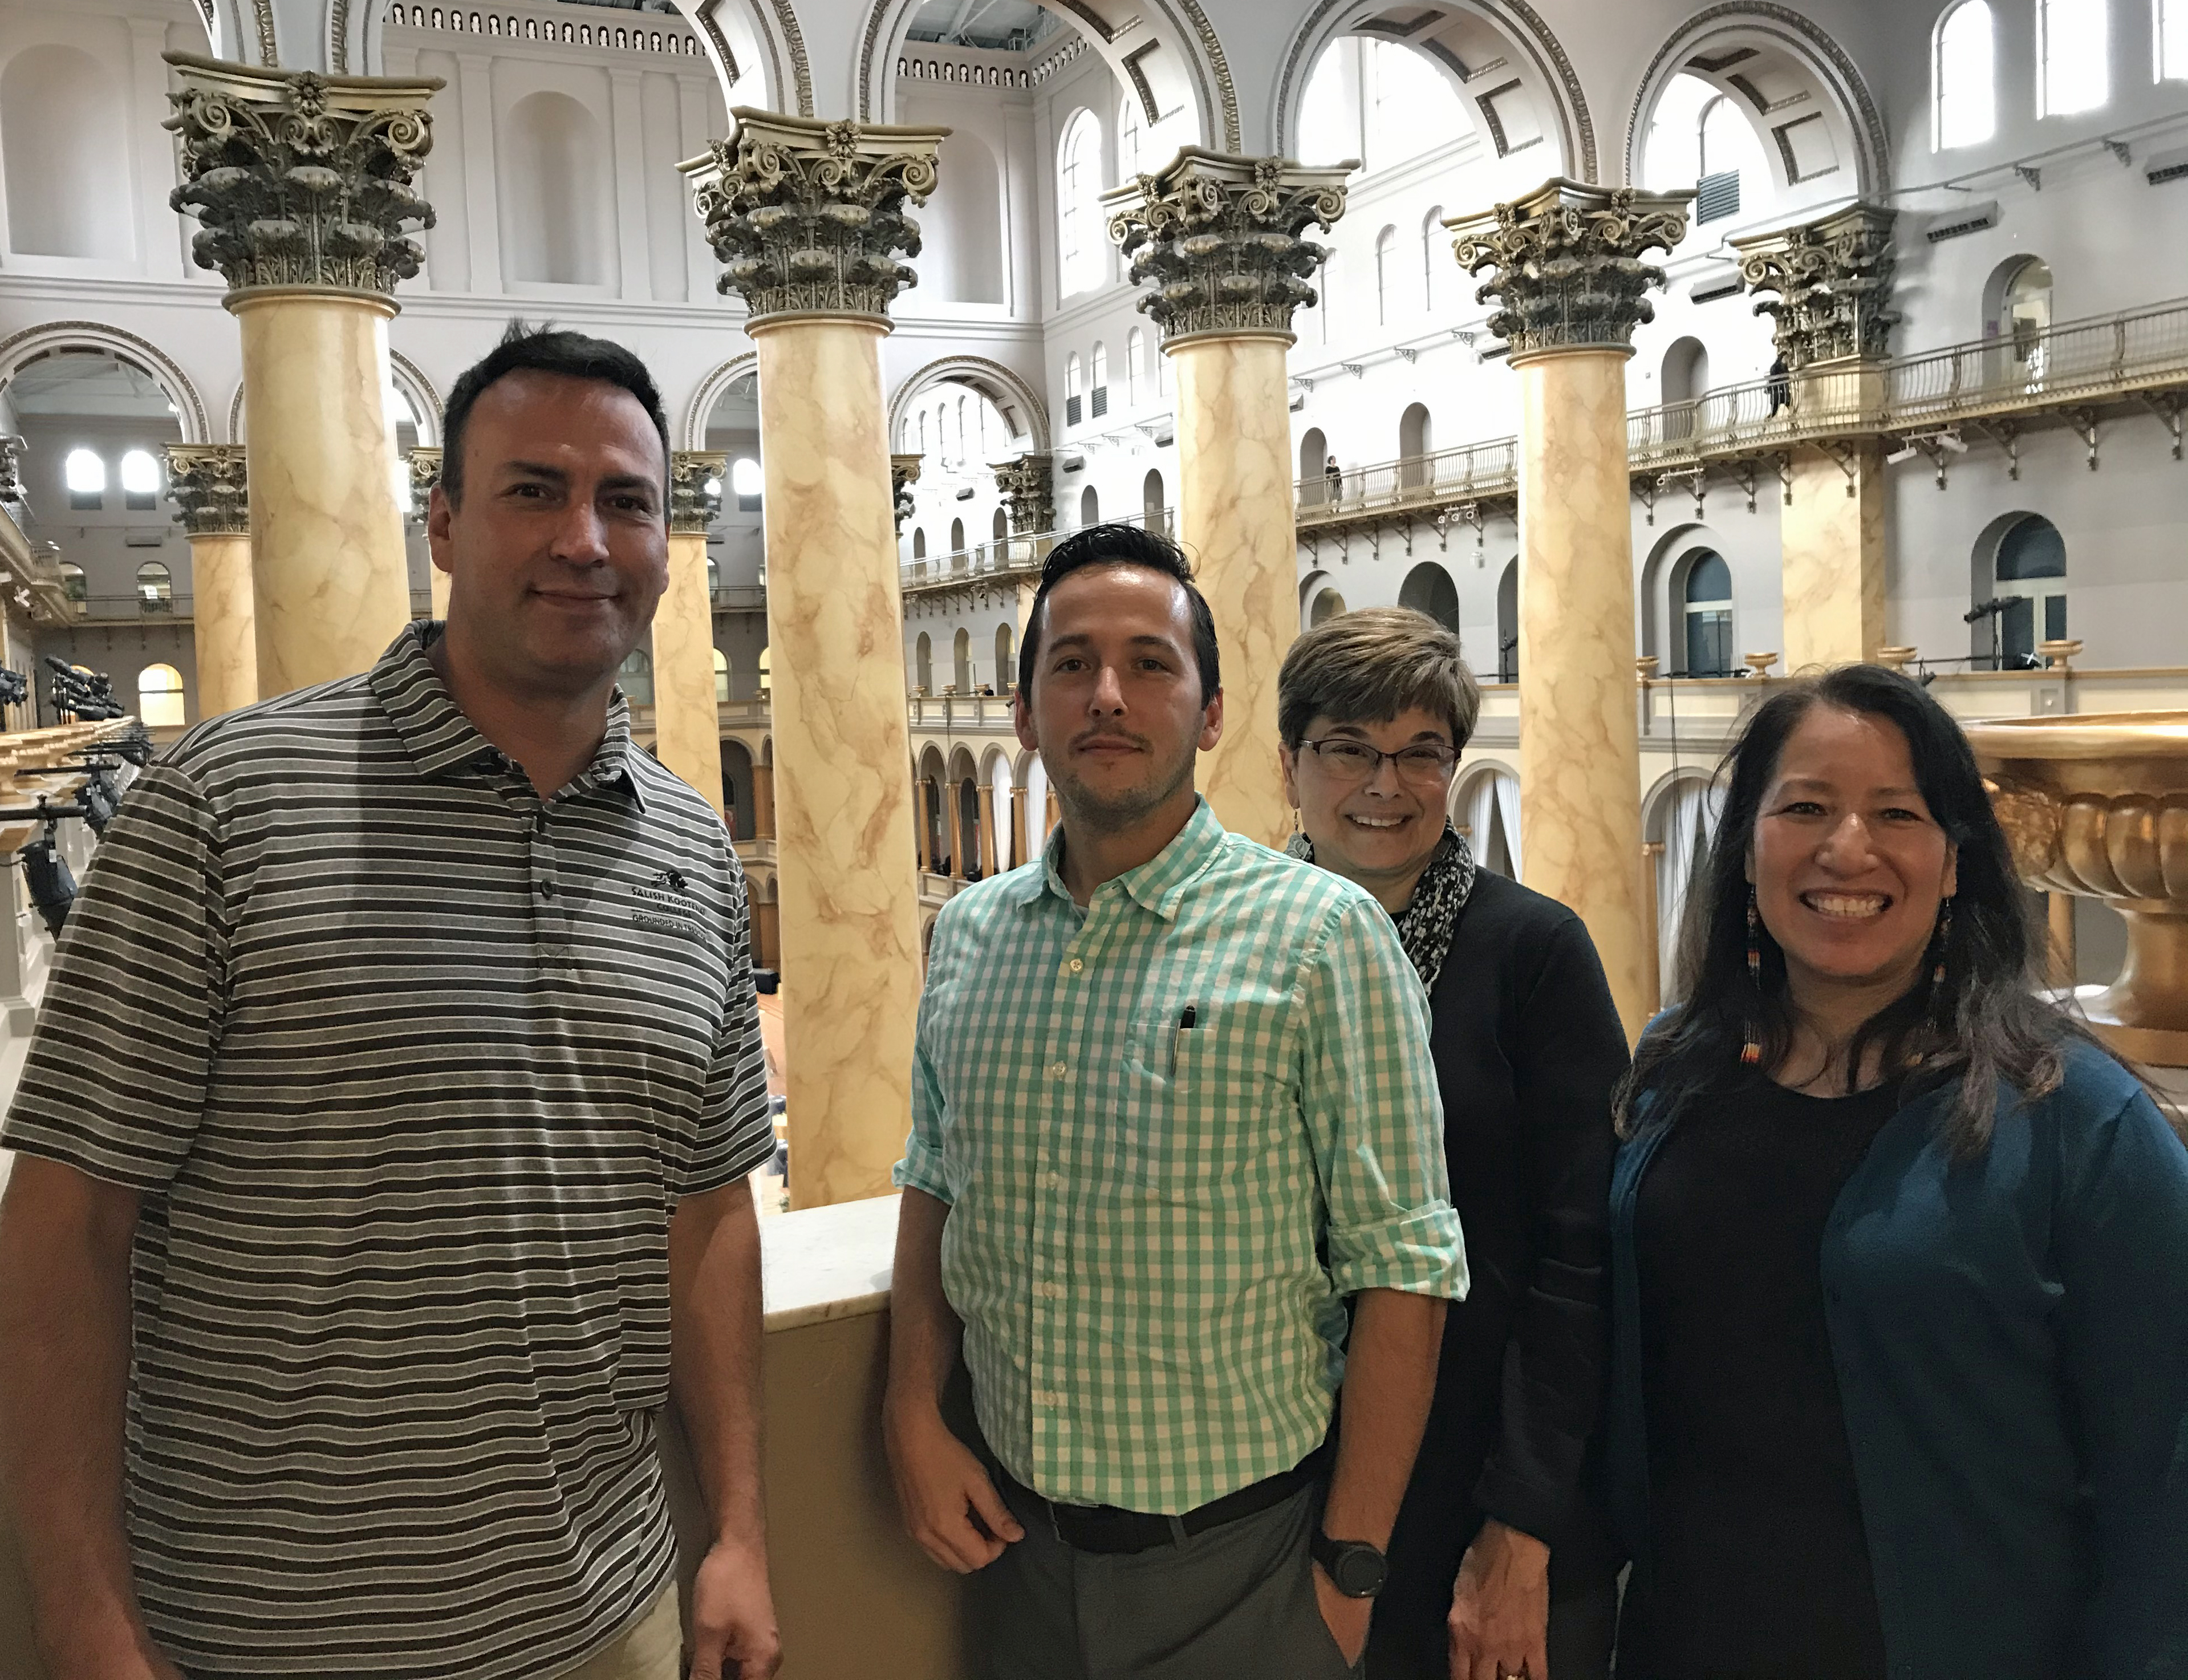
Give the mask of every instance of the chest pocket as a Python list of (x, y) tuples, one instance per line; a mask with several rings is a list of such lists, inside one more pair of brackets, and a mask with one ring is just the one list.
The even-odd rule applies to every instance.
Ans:
[(1272, 1151), (1294, 1146), (1298, 1132), (1277, 1010), (1243, 1004), (1215, 1012), (1189, 1029), (1178, 1029), (1174, 1015), (1142, 1023), (1134, 1031), (1126, 1058), (1119, 1129), (1120, 1164), (1129, 1182), (1160, 1199), (1204, 1202), (1238, 1181), (1261, 1177)]

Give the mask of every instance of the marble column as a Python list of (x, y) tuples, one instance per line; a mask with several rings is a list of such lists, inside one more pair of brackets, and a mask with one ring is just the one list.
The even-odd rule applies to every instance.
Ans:
[(777, 810), (791, 1202), (802, 1208), (885, 1193), (908, 1126), (910, 1069), (921, 972), (909, 730), (900, 657), (902, 613), (880, 347), (892, 299), (914, 277), (896, 255), (918, 250), (917, 228), (905, 210), (932, 193), (941, 130), (828, 123), (740, 108), (735, 136), (682, 166), (725, 273), (719, 285), (743, 296), (758, 354)]
[(706, 797), (719, 815), (723, 810), (719, 714), (713, 665), (712, 598), (708, 585), (708, 527), (719, 512), (722, 480), (729, 468), (725, 454), (680, 451), (672, 456), (669, 489), (668, 581), (651, 625), (656, 751), (662, 764)]
[(1634, 664), (1636, 644), (1625, 372), (1633, 326), (1653, 317), (1645, 293), (1665, 276), (1639, 258), (1649, 249), (1672, 249), (1685, 234), (1687, 194), (1648, 194), (1554, 179), (1522, 200), (1449, 223), (1461, 268), (1497, 271), (1480, 294), (1501, 303), (1489, 330), (1508, 341), (1522, 401), (1519, 449), (1520, 775), (1526, 884), (1571, 906), (1588, 926), (1629, 1037), (1637, 1036), (1649, 1014), (1649, 884), (1644, 881)]
[(756, 764), (753, 771), (754, 830), (756, 838), (772, 840), (776, 838), (772, 764)]
[(441, 82), (334, 77), (245, 66), (179, 53), (166, 54), (181, 85), (172, 96), (183, 178), (170, 202), (202, 223), (191, 247), (198, 265), (223, 273), (240, 334), (246, 415), (258, 689), (272, 696), (366, 669), (409, 619), (403, 484), (395, 453), (386, 328), (397, 283), (417, 274), (423, 255), (409, 233), (431, 224), (432, 212), (409, 186), (431, 144), (426, 103)]
[(932, 872), (933, 862), (931, 843), (933, 817), (933, 783), (921, 776), (915, 782), (916, 809), (916, 844), (919, 867), (922, 873)]
[[(1782, 415), (1793, 438), (1811, 412), (1881, 409), (1890, 331), (1901, 318), (1890, 308), (1895, 271), (1892, 209), (1858, 202), (1810, 223), (1734, 240), (1744, 283), (1762, 296), (1756, 310), (1773, 318), (1775, 348), (1787, 371), (1788, 408)], [(1784, 614), (1784, 668), (1788, 674), (1875, 657), (1885, 642), (1886, 488), (1881, 448), (1873, 441), (1833, 440), (1819, 445), (1789, 441), (1786, 502), (1780, 516)]]
[(1015, 867), (1030, 861), (1034, 855), (1028, 829), (1028, 790), (1024, 786), (1012, 787), (1011, 796), (1011, 833), (1013, 848), (1012, 866)]
[(169, 495), (175, 502), (191, 549), (193, 624), (196, 671), (197, 719), (204, 720), (250, 704), (258, 698), (252, 584), (252, 567), (245, 450), (235, 445), (175, 445), (166, 446)]
[(998, 872), (1001, 862), (995, 826), (995, 814), (992, 785), (984, 781), (978, 787), (976, 796), (978, 822), (980, 865), (983, 878), (991, 877)]
[(1316, 300), (1308, 279), (1327, 253), (1301, 234), (1309, 225), (1328, 228), (1345, 210), (1345, 178), (1353, 166), (1309, 169), (1277, 159), (1240, 157), (1185, 148), (1166, 168), (1104, 195), (1111, 234), (1131, 259), (1131, 279), (1145, 290), (1139, 307), (1158, 323), (1176, 375), (1181, 541), (1194, 559), (1221, 646), (1225, 711), (1222, 740), (1200, 764), (1198, 784), (1225, 826), (1272, 845), (1282, 845), (1290, 826), (1277, 753), (1277, 679), (1283, 656), (1299, 629), (1293, 461), (1286, 358), (1294, 310)]
[(990, 468), (1005, 505), (1009, 536), (1024, 538), (1052, 532), (1057, 527), (1053, 504), (1053, 454), (1048, 452), (1029, 451)]
[(965, 843), (963, 827), (961, 783), (945, 783), (945, 806), (946, 833), (949, 844), (948, 871), (950, 878), (962, 882), (965, 878)]

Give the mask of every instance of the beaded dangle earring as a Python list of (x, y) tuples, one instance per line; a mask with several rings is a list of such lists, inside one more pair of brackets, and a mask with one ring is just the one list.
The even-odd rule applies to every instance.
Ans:
[[(1751, 885), (1746, 912), (1746, 967), (1751, 982), (1760, 994), (1762, 963), (1760, 943), (1760, 920), (1756, 889)], [(1741, 1063), (1751, 1067), (1759, 1065), (1762, 1051), (1757, 1039), (1751, 1036), (1744, 1043), (1740, 1054)]]
[(1947, 961), (1949, 937), (1952, 926), (1952, 899), (1948, 898), (1942, 902), (1934, 939), (1936, 956), (1930, 978), (1931, 1005), (1933, 1012), (1941, 1001), (1947, 976)]

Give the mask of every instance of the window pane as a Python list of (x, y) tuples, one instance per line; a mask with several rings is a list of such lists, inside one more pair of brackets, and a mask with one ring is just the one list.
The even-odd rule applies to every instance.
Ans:
[(2045, 596), (2044, 600), (2044, 637), (2050, 641), (2067, 638), (2067, 599), (2064, 595)]
[(1948, 15), (1939, 31), (1936, 72), (1937, 144), (1941, 149), (1966, 146), (1988, 140), (1995, 130), (1995, 111), (1993, 18), (1987, 0), (1965, 0)]
[(1732, 598), (1732, 585), (1728, 565), (1721, 556), (1713, 551), (1706, 551), (1694, 561), (1688, 573), (1685, 592), (1686, 602), (1695, 604), (1729, 601)]
[(160, 488), (160, 474), (155, 459), (148, 452), (138, 449), (127, 452), (122, 458), (120, 467), (121, 482), (125, 491), (135, 495), (156, 494)]
[(2158, 0), (2157, 26), (2157, 74), (2162, 79), (2188, 78), (2188, 0)]
[(2108, 24), (2106, 0), (2044, 0), (2042, 8), (2042, 112), (2047, 116), (2073, 114), (2101, 107), (2108, 99)]

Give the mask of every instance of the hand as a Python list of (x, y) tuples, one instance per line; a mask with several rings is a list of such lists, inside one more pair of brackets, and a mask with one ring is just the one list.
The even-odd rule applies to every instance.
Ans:
[(885, 1441), (903, 1520), (909, 1534), (936, 1564), (956, 1573), (970, 1574), (996, 1560), (1008, 1544), (1024, 1537), (1024, 1531), (1010, 1513), (978, 1458), (956, 1437), (935, 1411), (910, 1421), (892, 1416), (885, 1420)]
[(781, 1649), (764, 1548), (748, 1542), (719, 1540), (708, 1550), (696, 1573), (692, 1601), (690, 1680), (771, 1680), (781, 1666)]
[(1317, 1604), (1324, 1623), (1349, 1667), (1358, 1666), (1366, 1645), (1373, 1605), (1373, 1599), (1350, 1598), (1340, 1593), (1318, 1562), (1311, 1569)]
[(1491, 1519), (1485, 1522), (1461, 1562), (1448, 1620), (1451, 1680), (1498, 1680), (1524, 1675), (1530, 1680), (1549, 1680), (1546, 1647), (1548, 1597), (1548, 1548), (1536, 1539)]

